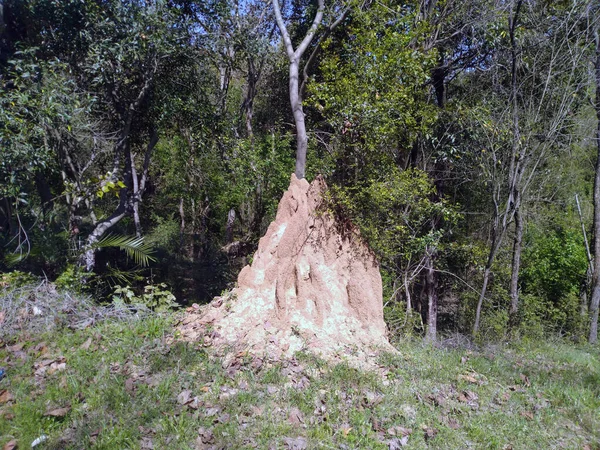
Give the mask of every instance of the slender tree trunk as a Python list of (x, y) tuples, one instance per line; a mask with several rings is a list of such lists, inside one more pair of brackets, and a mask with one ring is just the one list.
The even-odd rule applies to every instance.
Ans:
[(228, 214), (227, 222), (226, 227), (226, 239), (228, 244), (233, 242), (233, 228), (235, 221), (236, 216), (235, 209), (231, 208)]
[(185, 224), (185, 220), (184, 201), (183, 197), (181, 198), (180, 199), (179, 207), (180, 221), (180, 252), (183, 252), (184, 248), (184, 242)]
[(297, 178), (301, 179), (305, 177), (306, 161), (306, 157), (308, 145), (308, 139), (306, 131), (305, 120), (302, 104), (302, 99), (299, 92), (299, 60), (295, 59), (290, 62), (289, 73), (289, 85), (290, 101), (296, 128), (296, 143), (297, 143), (295, 172)]
[(404, 278), (403, 282), (405, 291), (406, 301), (406, 313), (407, 317), (411, 315), (412, 313), (412, 303), (410, 291), (410, 287), (408, 277), (408, 267), (407, 270), (404, 274)]
[(520, 262), (522, 250), (523, 222), (522, 216), (519, 208), (517, 208), (514, 215), (515, 221), (515, 234), (513, 244), (513, 254), (511, 272), (511, 277), (510, 292), (511, 304), (509, 312), (509, 328), (513, 329), (518, 323), (519, 295), (519, 280)]
[(289, 35), (280, 9), (279, 0), (272, 0), (274, 12), (277, 24), (280, 30), (286, 51), (290, 63), (289, 70), (289, 88), (290, 102), (295, 123), (296, 129), (296, 138), (297, 144), (295, 173), (298, 179), (305, 178), (306, 160), (308, 141), (305, 124), (305, 119), (302, 106), (302, 99), (299, 82), (299, 70), (300, 60), (310, 44), (318, 28), (322, 21), (324, 12), (324, 0), (318, 0), (318, 9), (312, 24), (301, 43), (294, 49), (293, 44)]
[(437, 278), (434, 267), (435, 250), (428, 249), (429, 254), (426, 259), (426, 275), (425, 280), (426, 286), (425, 290), (428, 303), (427, 321), (426, 340), (428, 342), (435, 342), (437, 339), (437, 321), (438, 305), (437, 282)]
[[(479, 330), (482, 305), (487, 291), (492, 264), (501, 245), (509, 224), (520, 206), (520, 185), (523, 172), (523, 165), (525, 157), (525, 150), (520, 144), (519, 118), (517, 96), (517, 50), (515, 33), (523, 0), (518, 0), (513, 4), (514, 12), (510, 17), (508, 25), (511, 43), (511, 98), (513, 117), (513, 139), (508, 176), (509, 193), (504, 214), (500, 225), (498, 199), (494, 196), (494, 227), (492, 231), (492, 240), (489, 254), (484, 273), (484, 279), (477, 306), (475, 321), (473, 329), (473, 335), (477, 334)], [(516, 275), (515, 284), (518, 285), (518, 265), (517, 274), (512, 274), (511, 279)]]
[(130, 158), (131, 169), (132, 187), (132, 194), (133, 200), (132, 204), (134, 223), (136, 231), (136, 237), (140, 238), (142, 234), (141, 224), (139, 212), (139, 202), (141, 195), (139, 191), (139, 182), (135, 165), (135, 154), (132, 154)]
[(132, 207), (131, 202), (132, 177), (131, 168), (131, 152), (127, 143), (124, 149), (125, 153), (124, 176), (124, 181), (125, 187), (120, 189), (119, 198), (119, 205), (113, 214), (106, 219), (99, 222), (86, 240), (85, 249), (80, 262), (85, 268), (86, 272), (91, 272), (95, 266), (95, 251), (94, 246), (110, 228), (114, 226), (130, 212)]
[(595, 32), (596, 50), (595, 76), (596, 86), (596, 97), (595, 105), (598, 122), (596, 133), (597, 155), (595, 174), (593, 198), (594, 202), (594, 247), (594, 267), (592, 281), (592, 293), (590, 305), (590, 312), (591, 318), (589, 336), (588, 340), (592, 344), (597, 343), (598, 335), (598, 321), (600, 302), (600, 30), (597, 28)]
[(586, 253), (588, 261), (588, 266), (586, 272), (586, 277), (580, 289), (580, 314), (583, 318), (588, 314), (588, 293), (591, 283), (594, 271), (594, 265), (584, 221), (578, 196), (578, 194), (575, 194), (575, 198), (583, 236)]
[(473, 330), (473, 335), (476, 335), (478, 333), (480, 326), (481, 311), (482, 309), (483, 301), (485, 298), (489, 281), (491, 270), (491, 265), (486, 265), (484, 272), (483, 282), (476, 309), (476, 313), (475, 318)]
[(51, 190), (46, 178), (44, 174), (40, 172), (36, 172), (35, 177), (35, 181), (37, 190), (41, 200), (43, 214), (47, 214), (53, 207), (53, 202)]
[(139, 239), (142, 235), (142, 231), (139, 211), (139, 207), (142, 201), (142, 198), (145, 192), (147, 180), (148, 180), (149, 166), (151, 155), (159, 139), (156, 131), (153, 131), (146, 149), (141, 176), (138, 179), (137, 171), (135, 165), (135, 155), (131, 154), (130, 158), (131, 169), (130, 167), (132, 182), (132, 203), (134, 222), (136, 230), (136, 235)]

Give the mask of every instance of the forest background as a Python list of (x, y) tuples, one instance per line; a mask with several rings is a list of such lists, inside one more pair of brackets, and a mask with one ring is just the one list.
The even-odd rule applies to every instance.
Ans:
[[(294, 49), (310, 31), (316, 16), (323, 16), (299, 61), (297, 87), (307, 131), (306, 178), (323, 174), (331, 187), (330, 211), (356, 224), (381, 263), (386, 320), (392, 335), (420, 334), (434, 341), (439, 332), (469, 334), (488, 340), (504, 339), (508, 334), (541, 337), (550, 334), (595, 341), (598, 305), (593, 295), (595, 258), (600, 256), (593, 220), (600, 100), (599, 6), (590, 0), (348, 1), (289, 0), (280, 7)], [(294, 167), (298, 121), (290, 107), (290, 60), (284, 49), (272, 2), (257, 0), (127, 0), (5, 0), (0, 6), (0, 265), (4, 287), (41, 275), (61, 288), (86, 292), (99, 301), (145, 302), (154, 308), (205, 302), (232, 286), (240, 268), (248, 262), (272, 218)]]

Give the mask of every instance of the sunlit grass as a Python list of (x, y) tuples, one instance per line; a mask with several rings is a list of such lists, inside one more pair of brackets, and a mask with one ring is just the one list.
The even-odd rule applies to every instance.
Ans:
[[(387, 374), (359, 371), (345, 364), (332, 367), (313, 355), (301, 354), (293, 362), (282, 361), (251, 368), (251, 356), (239, 370), (227, 373), (220, 360), (194, 344), (184, 343), (166, 344), (174, 322), (169, 316), (150, 316), (145, 319), (101, 324), (81, 331), (61, 329), (43, 335), (17, 336), (25, 345), (19, 352), (6, 346), (0, 349), (0, 360), (7, 370), (7, 377), (0, 381), (0, 392), (6, 389), (14, 399), (0, 405), (0, 447), (15, 438), (22, 449), (42, 435), (49, 436), (44, 448), (144, 448), (177, 449), (208, 448), (287, 448), (294, 439), (305, 439), (308, 448), (389, 449), (391, 439), (399, 439), (397, 426), (410, 431), (407, 448), (580, 448), (600, 446), (600, 360), (598, 348), (571, 345), (566, 343), (522, 341), (508, 345), (484, 347), (476, 351), (435, 348), (410, 339), (398, 344), (399, 354), (380, 356), (380, 369)], [(35, 375), (39, 364), (65, 357), (66, 369)], [(67, 407), (69, 411), (61, 418), (46, 414), (52, 409)], [(177, 397), (186, 390), (195, 401), (187, 403)]]

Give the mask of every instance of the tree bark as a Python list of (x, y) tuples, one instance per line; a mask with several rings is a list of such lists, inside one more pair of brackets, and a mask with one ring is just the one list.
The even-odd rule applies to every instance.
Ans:
[(149, 166), (151, 155), (159, 139), (157, 132), (153, 130), (151, 134), (149, 142), (146, 149), (142, 171), (140, 178), (138, 178), (137, 171), (135, 165), (135, 158), (132, 154), (130, 160), (131, 167), (132, 185), (133, 189), (132, 194), (132, 204), (135, 228), (136, 228), (136, 235), (138, 238), (142, 236), (142, 231), (139, 211), (139, 207), (142, 201), (142, 198), (145, 192), (149, 169)]
[(511, 272), (511, 277), (510, 292), (511, 304), (509, 312), (509, 329), (512, 329), (518, 325), (519, 293), (519, 279), (520, 263), (522, 250), (523, 220), (521, 215), (520, 208), (516, 208), (514, 217), (515, 219), (515, 234), (513, 244), (513, 254)]
[(184, 246), (185, 224), (184, 198), (182, 197), (181, 196), (179, 205), (180, 225), (180, 252), (182, 252), (183, 254)]
[(594, 206), (594, 247), (594, 265), (592, 281), (592, 294), (590, 304), (590, 328), (588, 340), (592, 344), (596, 344), (598, 339), (598, 321), (600, 302), (600, 30), (596, 27), (595, 34), (596, 52), (595, 73), (596, 95), (595, 102), (595, 106), (598, 123), (596, 132), (597, 158), (595, 169), (595, 175), (593, 196)]
[(113, 214), (106, 219), (98, 223), (86, 240), (85, 249), (81, 262), (87, 272), (91, 272), (95, 266), (95, 251), (94, 246), (102, 237), (107, 231), (115, 225), (129, 213), (131, 212), (132, 208), (131, 192), (132, 188), (132, 156), (128, 145), (125, 145), (124, 182), (125, 187), (121, 188), (119, 194), (119, 205)]
[(425, 280), (426, 288), (425, 288), (428, 304), (427, 320), (426, 341), (432, 343), (437, 340), (437, 321), (438, 305), (437, 282), (437, 277), (434, 268), (434, 264), (435, 250), (428, 249), (428, 254), (426, 258), (426, 275)]
[(226, 240), (228, 244), (232, 243), (233, 241), (233, 229), (235, 221), (236, 216), (235, 209), (231, 208), (228, 214), (227, 222), (226, 227)]
[(481, 313), (483, 301), (485, 299), (485, 295), (487, 291), (487, 288), (491, 271), (491, 267), (486, 266), (484, 270), (484, 274), (482, 286), (482, 290), (481, 290), (476, 309), (476, 313), (475, 318), (473, 330), (473, 335), (477, 334), (479, 330), (480, 324)]

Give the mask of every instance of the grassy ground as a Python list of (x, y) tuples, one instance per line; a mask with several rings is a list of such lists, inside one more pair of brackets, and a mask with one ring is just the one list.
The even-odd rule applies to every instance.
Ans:
[(9, 448), (16, 443), (23, 450), (43, 434), (48, 439), (37, 448), (109, 449), (330, 448), (340, 449), (451, 448), (503, 449), (600, 448), (600, 357), (598, 349), (555, 343), (520, 343), (477, 351), (439, 349), (414, 342), (399, 344), (399, 354), (382, 356), (380, 362), (388, 376), (361, 373), (345, 365), (332, 367), (307, 354), (290, 361), (267, 362), (244, 355), (224, 361), (211, 357), (204, 349), (182, 343), (167, 345), (166, 338), (173, 329), (173, 317), (150, 317), (108, 322), (78, 331), (62, 328), (45, 334), (19, 335), (0, 345), (0, 365), (6, 369), (6, 376), (0, 382), (0, 447)]

